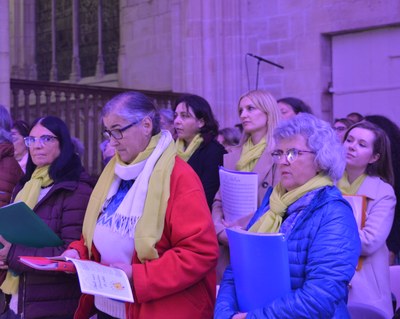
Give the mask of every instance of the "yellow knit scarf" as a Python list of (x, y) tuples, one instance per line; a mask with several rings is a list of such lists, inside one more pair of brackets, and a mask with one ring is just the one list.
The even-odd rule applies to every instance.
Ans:
[[(17, 195), (14, 202), (24, 201), (32, 210), (34, 208), (38, 201), (40, 193), (42, 187), (46, 187), (52, 184), (53, 182), (48, 173), (49, 166), (43, 166), (45, 167), (36, 168), (32, 175), (30, 180), (28, 181)], [(19, 276), (13, 275), (11, 271), (8, 271), (6, 277), (6, 278), (0, 288), (4, 293), (9, 294), (14, 294), (18, 292)]]
[(253, 171), (254, 168), (265, 149), (267, 145), (265, 137), (261, 139), (261, 140), (258, 144), (254, 145), (250, 137), (249, 137), (247, 141), (244, 143), (240, 158), (236, 165), (236, 170), (240, 171), (249, 172)]
[(185, 150), (184, 140), (179, 138), (178, 138), (176, 142), (177, 150), (177, 155), (186, 162), (188, 161), (193, 154), (200, 146), (203, 141), (203, 139), (200, 134), (195, 134), (195, 136), (186, 149)]
[[(342, 177), (338, 182), (337, 186), (340, 190), (342, 194), (347, 195), (356, 195), (360, 186), (361, 186), (365, 179), (367, 175), (366, 174), (362, 174), (358, 177), (350, 184), (348, 180), (348, 175), (346, 171), (345, 172)], [(363, 263), (365, 257), (360, 255), (356, 269), (358, 271), (362, 269)], [(366, 207), (363, 207), (362, 216), (363, 214), (362, 220), (361, 227), (365, 227), (364, 226), (366, 215), (366, 210), (365, 212)]]
[(358, 177), (354, 180), (352, 184), (349, 183), (348, 178), (347, 172), (345, 172), (340, 180), (339, 180), (337, 185), (340, 190), (343, 194), (349, 195), (353, 195), (357, 194), (357, 191), (364, 181), (367, 175), (363, 174)]
[[(165, 215), (170, 194), (170, 178), (175, 162), (176, 149), (172, 137), (169, 135), (171, 141), (168, 146), (158, 160), (154, 168), (149, 181), (148, 190), (142, 215), (136, 226), (134, 239), (136, 252), (141, 262), (158, 258), (158, 253), (154, 246), (160, 239), (163, 231)], [(111, 185), (114, 179), (115, 166), (117, 161), (121, 162), (117, 153), (110, 161), (103, 171), (91, 195), (85, 215), (83, 226), (83, 235), (90, 257), (94, 232), (99, 214), (101, 210)], [(143, 152), (139, 153), (135, 160), (129, 164), (134, 164), (143, 161), (149, 157), (156, 147), (161, 137), (161, 133), (152, 137), (148, 146)]]
[(313, 190), (324, 186), (333, 185), (332, 180), (327, 176), (318, 174), (300, 187), (288, 192), (282, 187), (281, 183), (274, 187), (273, 191), (270, 198), (270, 208), (249, 230), (250, 232), (267, 233), (273, 233), (278, 232), (282, 223), (282, 218), (286, 211), (288, 206), (289, 206), (307, 193)]

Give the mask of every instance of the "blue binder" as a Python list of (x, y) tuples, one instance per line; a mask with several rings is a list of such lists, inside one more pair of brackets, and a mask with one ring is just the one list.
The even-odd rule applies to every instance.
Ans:
[(282, 233), (253, 233), (239, 229), (226, 229), (230, 248), (230, 259), (234, 277), (236, 294), (239, 306), (241, 312), (245, 312), (266, 306), (275, 299), (285, 295), (291, 291), (287, 243)]

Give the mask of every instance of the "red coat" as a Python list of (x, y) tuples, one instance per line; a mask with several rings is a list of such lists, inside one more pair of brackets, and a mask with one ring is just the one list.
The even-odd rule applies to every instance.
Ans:
[(0, 145), (0, 207), (1, 207), (10, 203), (11, 195), (13, 190), (15, 186), (23, 175), (23, 172), (18, 163), (14, 157), (14, 148), (12, 144), (8, 142), (2, 142)]
[[(171, 176), (170, 196), (166, 213), (164, 229), (161, 239), (155, 246), (159, 254), (158, 259), (140, 263), (135, 252), (132, 265), (133, 277), (133, 290), (135, 303), (126, 303), (127, 319), (143, 319), (172, 318), (203, 319), (212, 318), (213, 314), (216, 292), (216, 278), (215, 271), (218, 255), (218, 246), (215, 232), (201, 182), (189, 165), (177, 157)], [(83, 294), (74, 317), (76, 319), (87, 319), (94, 313), (93, 296)], [(78, 250), (82, 258), (88, 258), (87, 250), (82, 241), (72, 243), (70, 247)], [(93, 252), (93, 259), (99, 261), (101, 257), (94, 247)]]

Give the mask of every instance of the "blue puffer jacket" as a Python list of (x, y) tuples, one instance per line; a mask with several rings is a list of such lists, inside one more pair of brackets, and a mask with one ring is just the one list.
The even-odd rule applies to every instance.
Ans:
[[(347, 309), (347, 286), (354, 273), (360, 252), (360, 241), (356, 224), (351, 208), (341, 195), (338, 189), (334, 186), (321, 188), (316, 194), (299, 218), (287, 238), (289, 253), (290, 272), (292, 292), (274, 301), (265, 307), (249, 312), (246, 318), (350, 318)], [(220, 319), (231, 318), (235, 313), (239, 312), (236, 297), (232, 269), (228, 267), (224, 274), (217, 300), (214, 317)]]

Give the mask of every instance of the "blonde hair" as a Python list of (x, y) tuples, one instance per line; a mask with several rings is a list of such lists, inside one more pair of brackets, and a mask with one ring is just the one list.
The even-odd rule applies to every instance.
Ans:
[[(251, 100), (255, 107), (259, 109), (267, 115), (267, 120), (266, 127), (267, 125), (266, 141), (269, 149), (275, 144), (273, 137), (273, 133), (278, 124), (281, 119), (281, 113), (278, 106), (277, 102), (273, 95), (269, 92), (264, 90), (252, 90), (242, 95), (239, 100), (238, 105), (238, 110), (240, 105), (241, 100), (246, 97)], [(242, 145), (247, 141), (250, 136), (249, 134), (243, 133), (240, 145)]]

